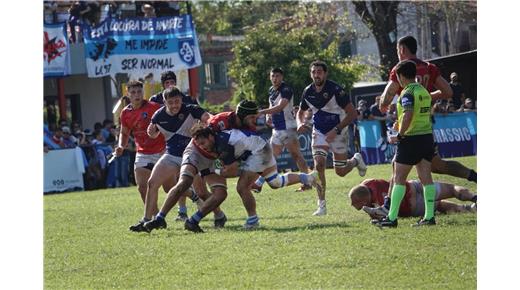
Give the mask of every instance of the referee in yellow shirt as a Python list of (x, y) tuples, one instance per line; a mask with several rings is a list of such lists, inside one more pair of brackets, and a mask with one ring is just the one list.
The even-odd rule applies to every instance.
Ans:
[(432, 125), (430, 113), (431, 109), (431, 97), (427, 90), (415, 80), (416, 72), (416, 64), (408, 59), (397, 64), (396, 69), (398, 80), (403, 89), (398, 99), (397, 106), (397, 125), (398, 135), (389, 137), (391, 143), (397, 143), (397, 151), (394, 159), (393, 174), (393, 186), (391, 194), (390, 210), (388, 216), (375, 224), (381, 227), (398, 227), (397, 217), (400, 205), (406, 190), (406, 180), (414, 164), (419, 178), (423, 186), (425, 209), (425, 213), (423, 218), (413, 226), (436, 225), (434, 215), (435, 187), (432, 180), (431, 169), (431, 161), (434, 154), (434, 142), (432, 132)]

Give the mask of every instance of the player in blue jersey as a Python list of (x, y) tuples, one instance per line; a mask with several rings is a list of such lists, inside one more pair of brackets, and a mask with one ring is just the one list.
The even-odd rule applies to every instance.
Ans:
[[(166, 71), (161, 74), (161, 82), (164, 90), (165, 89), (166, 89), (173, 86), (177, 86), (177, 79), (176, 74), (172, 71)], [(164, 104), (163, 92), (162, 91), (150, 97), (150, 101), (155, 102), (160, 104)], [(198, 105), (198, 102), (196, 100), (189, 96), (185, 95), (181, 92), (183, 104), (191, 104)]]
[(326, 204), (325, 197), (326, 183), (325, 176), (326, 160), (329, 149), (333, 153), (333, 162), (336, 174), (342, 177), (349, 173), (355, 166), (358, 169), (360, 176), (364, 176), (367, 168), (360, 153), (355, 153), (352, 159), (347, 159), (347, 126), (357, 117), (357, 113), (351, 102), (349, 97), (340, 85), (330, 80), (327, 80), (327, 67), (325, 63), (321, 61), (313, 61), (310, 66), (310, 75), (313, 82), (304, 89), (301, 99), (300, 107), (297, 116), (298, 127), (297, 132), (302, 133), (309, 129), (305, 124), (304, 116), (304, 112), (311, 108), (313, 115), (312, 142), (312, 147), (315, 170), (317, 170), (322, 184), (322, 190), (318, 192), (318, 209), (312, 214), (318, 216), (326, 214)]
[[(237, 182), (237, 190), (247, 211), (248, 217), (244, 226), (245, 229), (253, 229), (259, 227), (259, 220), (256, 210), (256, 202), (254, 197), (251, 192), (251, 184), (259, 175), (263, 176), (272, 189), (276, 189), (299, 183), (312, 186), (320, 187), (321, 185), (316, 172), (310, 174), (306, 173), (287, 173), (282, 175), (278, 174), (277, 168), (270, 144), (261, 137), (252, 131), (234, 129), (215, 133), (210, 127), (196, 129), (192, 136), (197, 144), (206, 151), (211, 152), (215, 152), (223, 164), (223, 174), (229, 176), (235, 176), (239, 171), (239, 178)], [(199, 222), (190, 218), (187, 222), (193, 229), (193, 224)]]
[[(296, 131), (296, 121), (293, 112), (293, 90), (283, 80), (284, 74), (282, 68), (275, 68), (270, 71), (270, 80), (272, 84), (269, 90), (269, 100), (270, 106), (268, 109), (260, 110), (258, 114), (266, 114), (269, 123), (272, 123), (273, 131), (270, 143), (275, 157), (280, 155), (285, 146), (296, 163), (300, 172), (307, 173), (309, 169), (301, 153), (298, 138)], [(252, 187), (253, 191), (260, 192), (262, 186), (265, 181), (261, 175), (255, 182)], [(311, 187), (303, 185), (298, 191), (303, 191)]]
[[(161, 74), (161, 83), (164, 89), (177, 86), (177, 79), (176, 74), (172, 71), (166, 71)], [(184, 195), (179, 201), (179, 207), (178, 216), (176, 220), (184, 221), (188, 218), (187, 213), (186, 202), (186, 198)], [(209, 194), (207, 190), (205, 185), (200, 178), (194, 179), (193, 187), (198, 194), (205, 196)], [(151, 96), (150, 101), (155, 102), (159, 104), (164, 105), (163, 91)], [(181, 91), (182, 99), (183, 104), (189, 104), (198, 105), (197, 100), (189, 96), (185, 95)]]
[[(171, 180), (175, 184), (179, 177), (179, 171), (181, 166), (183, 153), (186, 147), (191, 140), (190, 129), (199, 121), (206, 123), (211, 115), (197, 105), (187, 105), (182, 102), (182, 93), (175, 87), (168, 87), (163, 93), (165, 105), (155, 112), (147, 131), (148, 135), (152, 138), (156, 138), (161, 134), (165, 137), (166, 143), (166, 151), (161, 157), (153, 169), (148, 184), (145, 206), (145, 214), (142, 220), (141, 226), (137, 226), (134, 231), (144, 231), (144, 223), (150, 220), (158, 212), (157, 203), (159, 187), (164, 183)], [(217, 214), (222, 216), (221, 211)]]

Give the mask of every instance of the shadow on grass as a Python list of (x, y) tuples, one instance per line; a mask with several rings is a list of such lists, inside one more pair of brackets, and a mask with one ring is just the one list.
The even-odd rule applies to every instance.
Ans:
[(260, 226), (259, 228), (252, 230), (244, 230), (243, 225), (234, 225), (226, 226), (223, 230), (230, 231), (246, 232), (257, 231), (269, 231), (281, 233), (297, 231), (311, 230), (331, 228), (346, 228), (351, 226), (344, 222), (337, 222), (339, 223), (319, 224), (311, 224), (299, 226), (285, 227), (268, 227)]

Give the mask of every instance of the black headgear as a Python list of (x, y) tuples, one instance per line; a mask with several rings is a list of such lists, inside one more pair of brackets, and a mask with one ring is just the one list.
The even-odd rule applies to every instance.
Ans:
[(237, 106), (236, 110), (236, 114), (239, 118), (242, 123), (243, 123), (245, 117), (249, 115), (253, 115), (258, 113), (258, 107), (256, 103), (252, 101), (246, 100), (242, 100)]

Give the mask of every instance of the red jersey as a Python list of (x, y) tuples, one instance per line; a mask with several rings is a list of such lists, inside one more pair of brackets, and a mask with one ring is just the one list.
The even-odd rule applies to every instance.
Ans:
[(164, 136), (161, 134), (155, 139), (150, 138), (147, 133), (147, 128), (155, 111), (162, 107), (160, 104), (144, 100), (141, 108), (135, 109), (130, 105), (126, 106), (122, 111), (120, 116), (122, 126), (126, 127), (132, 131), (137, 148), (137, 152), (145, 154), (154, 154), (164, 152), (165, 144)]
[[(378, 203), (381, 207), (384, 203), (384, 197), (388, 195), (387, 193), (389, 188), (389, 182), (385, 180), (379, 179), (370, 179), (362, 183), (369, 188), (371, 195), (371, 199), (372, 203)], [(408, 181), (406, 184), (406, 190), (405, 195), (401, 203), (399, 210), (399, 217), (408, 217), (412, 215), (411, 206), (411, 194), (410, 185)]]
[[(408, 59), (412, 61), (416, 64), (416, 81), (426, 88), (430, 92), (435, 90), (434, 84), (436, 80), (440, 75), (440, 71), (436, 65), (414, 58), (416, 59)], [(394, 66), (390, 73), (390, 81), (393, 81), (399, 84), (397, 77), (396, 70), (396, 66)], [(400, 86), (397, 95), (401, 93), (402, 89)]]

